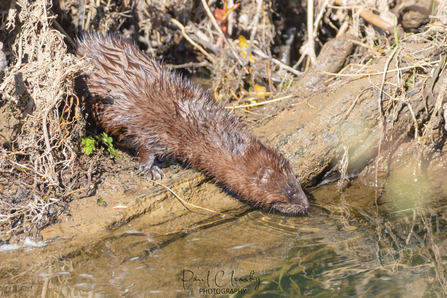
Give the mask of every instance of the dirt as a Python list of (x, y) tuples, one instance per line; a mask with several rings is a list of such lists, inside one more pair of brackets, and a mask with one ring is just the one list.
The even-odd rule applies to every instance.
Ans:
[[(58, 238), (70, 239), (84, 235), (101, 233), (105, 230), (123, 225), (144, 214), (154, 217), (154, 226), (169, 222), (171, 227), (179, 226), (184, 227), (180, 223), (172, 224), (174, 218), (179, 218), (188, 213), (191, 222), (201, 222), (210, 217), (221, 216), (219, 214), (195, 208), (187, 205), (188, 209), (168, 190), (160, 185), (154, 185), (153, 181), (129, 172), (105, 177), (94, 196), (78, 198), (71, 203), (71, 216), (64, 218), (61, 222), (42, 231), (41, 235), (46, 240)], [(211, 209), (217, 212), (225, 213), (237, 210), (244, 212), (243, 204), (226, 194), (219, 188), (213, 185), (204, 175), (193, 170), (181, 170), (182, 173), (174, 174), (168, 172), (168, 176), (159, 182), (168, 187), (188, 203)], [(97, 202), (101, 199), (106, 205)]]

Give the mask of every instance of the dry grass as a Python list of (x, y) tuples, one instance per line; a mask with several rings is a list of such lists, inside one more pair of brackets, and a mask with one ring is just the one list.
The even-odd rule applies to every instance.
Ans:
[[(73, 187), (69, 184), (62, 185), (72, 179), (62, 179), (63, 172), (71, 171), (79, 152), (78, 148), (84, 125), (79, 99), (66, 95), (71, 94), (70, 87), (73, 76), (82, 69), (89, 69), (86, 64), (77, 60), (73, 55), (68, 54), (63, 35), (52, 27), (53, 16), (49, 13), (51, 6), (49, 2), (44, 0), (32, 2), (18, 1), (16, 9), (10, 9), (7, 20), (3, 19), (2, 28), (15, 37), (11, 48), (10, 63), (6, 70), (0, 87), (3, 104), (8, 103), (10, 114), (19, 121), (16, 128), (17, 137), (6, 141), (0, 149), (0, 169), (4, 178), (15, 183), (6, 183), (0, 206), (0, 228), (10, 234), (25, 230), (39, 228), (46, 224), (52, 205), (56, 206)], [(17, 184), (22, 184), (25, 186), (22, 190)]]

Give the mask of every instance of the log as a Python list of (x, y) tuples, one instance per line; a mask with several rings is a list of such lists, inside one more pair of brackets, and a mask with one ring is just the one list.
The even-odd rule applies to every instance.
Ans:
[[(295, 87), (296, 98), (293, 108), (282, 112), (277, 117), (269, 119), (254, 130), (255, 135), (268, 144), (283, 153), (289, 160), (301, 182), (305, 185), (326, 172), (337, 169), (346, 150), (349, 157), (349, 168), (361, 170), (376, 157), (382, 130), (380, 125), (379, 98), (383, 74), (366, 76), (356, 76), (336, 82), (324, 92), (311, 96), (306, 102), (300, 98), (300, 86)], [(384, 143), (392, 143), (399, 136), (403, 134), (414, 136), (415, 127), (411, 110), (415, 115), (419, 129), (418, 135), (422, 135), (423, 124), (430, 120), (436, 101), (438, 89), (446, 80), (445, 72), (436, 76), (425, 84), (417, 83), (400, 97), (389, 98), (389, 94), (394, 94), (396, 90), (393, 84), (397, 83), (396, 72), (390, 72), (386, 78), (387, 83), (383, 90), (382, 108), (384, 117)], [(375, 66), (367, 71), (371, 73), (381, 73), (390, 55), (380, 58)], [(434, 128), (439, 128), (441, 121), (437, 120)], [(396, 69), (393, 61), (390, 65), (390, 70)], [(433, 79), (437, 84), (432, 83)]]

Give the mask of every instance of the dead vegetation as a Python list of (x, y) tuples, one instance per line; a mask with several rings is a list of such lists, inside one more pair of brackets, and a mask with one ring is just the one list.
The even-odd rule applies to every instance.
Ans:
[(9, 65), (5, 70), (0, 88), (5, 117), (11, 117), (15, 120), (13, 126), (7, 128), (11, 130), (11, 134), (2, 136), (2, 143), (0, 165), (2, 176), (2, 199), (0, 203), (0, 219), (1, 229), (10, 234), (35, 229), (47, 224), (50, 218), (57, 218), (58, 209), (63, 209), (64, 194), (71, 191), (73, 178), (63, 179), (64, 175), (71, 175), (77, 171), (74, 169), (80, 138), (83, 134), (84, 124), (79, 101), (70, 94), (69, 80), (86, 65), (68, 54), (63, 35), (52, 27), (51, 4), (43, 1), (28, 2), (24, 1), (17, 3), (13, 1), (6, 17), (2, 21), (2, 30), (10, 33), (12, 38), (8, 38), (5, 43)]
[[(415, 5), (423, 6), (430, 2), (429, 15), (423, 14), (418, 27), (406, 14), (413, 11), (402, 1), (361, 1), (345, 7), (341, 1), (286, 1), (244, 0), (235, 4), (232, 0), (224, 1), (106, 1), (96, 0), (74, 1), (20, 0), (1, 5), (0, 38), (7, 63), (0, 71), (0, 101), (3, 108), (3, 129), (1, 133), (0, 164), (0, 219), (1, 239), (8, 239), (11, 235), (27, 231), (32, 234), (59, 217), (74, 192), (88, 188), (95, 160), (84, 155), (80, 141), (85, 135), (85, 124), (81, 103), (71, 89), (73, 77), (81, 71), (90, 71), (88, 63), (71, 55), (76, 37), (90, 31), (115, 31), (138, 42), (145, 52), (178, 68), (206, 71), (212, 78), (214, 95), (232, 108), (245, 108), (293, 99), (297, 101), (327, 87), (336, 88), (355, 78), (369, 76), (382, 76), (382, 85), (369, 87), (381, 94), (377, 102), (380, 131), (379, 144), (395, 131), (410, 132), (421, 146), (421, 154), (434, 147), (441, 137), (446, 109), (443, 98), (446, 87), (445, 78), (447, 4), (428, 1), (415, 1)], [(333, 59), (323, 60), (326, 43), (336, 37), (345, 39), (342, 45), (350, 44), (340, 57), (335, 68)], [(388, 59), (383, 71), (371, 71), (370, 67), (385, 55)], [(408, 119), (385, 124), (387, 117), (399, 118), (403, 111), (409, 111)], [(345, 156), (337, 167), (345, 178), (349, 157)], [(347, 114), (356, 109), (358, 97), (352, 104)], [(421, 45), (416, 51), (406, 45), (415, 43)], [(323, 168), (309, 176), (310, 180), (323, 172)], [(334, 42), (328, 49), (340, 52)], [(403, 29), (397, 24), (407, 24)]]

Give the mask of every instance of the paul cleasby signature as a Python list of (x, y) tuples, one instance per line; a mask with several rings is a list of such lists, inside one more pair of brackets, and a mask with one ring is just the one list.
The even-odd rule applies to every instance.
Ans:
[(213, 274), (208, 269), (206, 276), (202, 276), (197, 275), (191, 270), (182, 270), (182, 276), (183, 288), (186, 290), (188, 286), (196, 282), (201, 283), (205, 283), (208, 288), (215, 286), (219, 288), (228, 287), (239, 287), (241, 283), (248, 283), (255, 282), (255, 291), (259, 288), (261, 281), (259, 277), (254, 277), (254, 269), (250, 272), (249, 276), (237, 277), (235, 274), (235, 270), (231, 270), (231, 274), (227, 274), (224, 270), (220, 270)]

